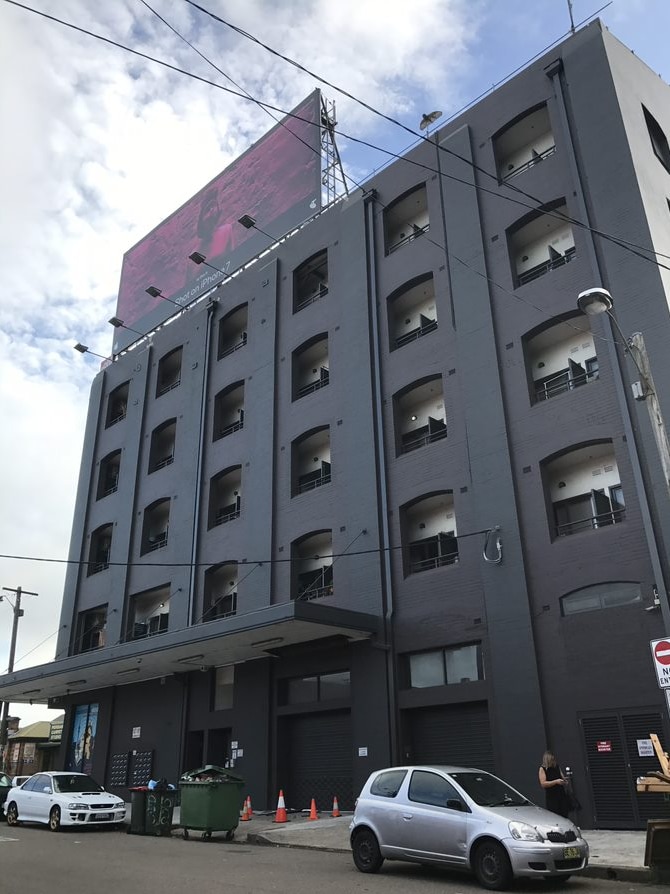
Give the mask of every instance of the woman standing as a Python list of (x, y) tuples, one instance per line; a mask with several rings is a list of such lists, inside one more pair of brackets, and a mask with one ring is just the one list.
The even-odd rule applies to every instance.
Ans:
[(568, 781), (564, 776), (553, 753), (549, 751), (545, 751), (539, 771), (539, 778), (540, 784), (545, 791), (546, 803), (547, 810), (567, 818), (569, 813), (569, 802), (567, 794)]

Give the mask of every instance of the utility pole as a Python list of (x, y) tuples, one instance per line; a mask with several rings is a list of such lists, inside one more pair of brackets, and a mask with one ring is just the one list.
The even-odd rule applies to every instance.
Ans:
[[(0, 601), (7, 599), (13, 610), (13, 622), (7, 673), (13, 672), (19, 619), (25, 613), (21, 608), (21, 599), (23, 595), (31, 595), (36, 596), (39, 594), (28, 591), (24, 591), (19, 585), (17, 588), (12, 588), (2, 587), (4, 591), (10, 592), (15, 594), (15, 601), (13, 605), (8, 598), (0, 594)], [(4, 758), (7, 742), (7, 729), (9, 709), (9, 702), (3, 702), (2, 717), (0, 721), (0, 764), (4, 764)]]

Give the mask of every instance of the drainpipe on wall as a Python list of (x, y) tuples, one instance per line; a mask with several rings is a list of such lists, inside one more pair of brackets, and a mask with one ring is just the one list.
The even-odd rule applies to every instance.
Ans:
[(202, 485), (201, 478), (203, 460), (206, 418), (206, 400), (210, 359), (211, 330), (214, 310), (218, 302), (214, 299), (210, 299), (207, 308), (207, 312), (203, 370), (201, 396), (201, 404), (195, 482), (195, 495), (193, 511), (193, 532), (190, 561), (191, 565), (188, 594), (187, 621), (188, 626), (194, 623), (193, 611), (196, 575), (197, 568), (196, 564), (199, 540), (199, 517)]
[(393, 637), (393, 599), (388, 507), (387, 477), (382, 407), (379, 316), (376, 267), (375, 208), (375, 193), (372, 189), (364, 197), (366, 220), (366, 250), (368, 266), (368, 298), (372, 337), (371, 341), (374, 415), (374, 431), (377, 462), (377, 481), (380, 508), (379, 513), (382, 555), (382, 589), (384, 644), (386, 648), (388, 721), (391, 747), (391, 764), (398, 763), (399, 741), (398, 743), (395, 656)]

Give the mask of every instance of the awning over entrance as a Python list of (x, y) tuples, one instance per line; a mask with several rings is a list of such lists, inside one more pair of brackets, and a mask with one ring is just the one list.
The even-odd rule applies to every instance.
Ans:
[(202, 669), (240, 663), (274, 654), (285, 647), (341, 635), (351, 641), (369, 638), (378, 631), (380, 620), (375, 616), (308, 602), (296, 601), (268, 607), (255, 612), (220, 620), (84, 653), (0, 677), (0, 700), (17, 703), (26, 702), (44, 703), (51, 699), (74, 693), (102, 689)]

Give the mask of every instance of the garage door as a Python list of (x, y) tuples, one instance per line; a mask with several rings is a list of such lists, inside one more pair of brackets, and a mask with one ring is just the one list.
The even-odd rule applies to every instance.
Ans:
[(415, 764), (451, 764), (495, 771), (487, 703), (467, 703), (467, 704), (414, 709), (404, 712), (406, 735), (408, 746), (405, 750), (406, 759)]
[(285, 752), (285, 775), (287, 779), (285, 793), (287, 807), (299, 810), (309, 808), (312, 797), (316, 800), (319, 812), (331, 811), (334, 796), (337, 796), (340, 809), (353, 809), (352, 770), (352, 742), (350, 713), (337, 711), (285, 718), (284, 726), (287, 748)]
[(648, 742), (650, 733), (655, 732), (663, 736), (664, 724), (660, 713), (621, 714), (615, 713), (608, 716), (585, 717), (581, 719), (590, 785), (593, 799), (595, 828), (644, 829), (649, 818), (670, 818), (670, 806), (662, 794), (638, 793), (635, 786), (636, 778), (661, 769), (654, 753), (649, 754), (638, 742)]

